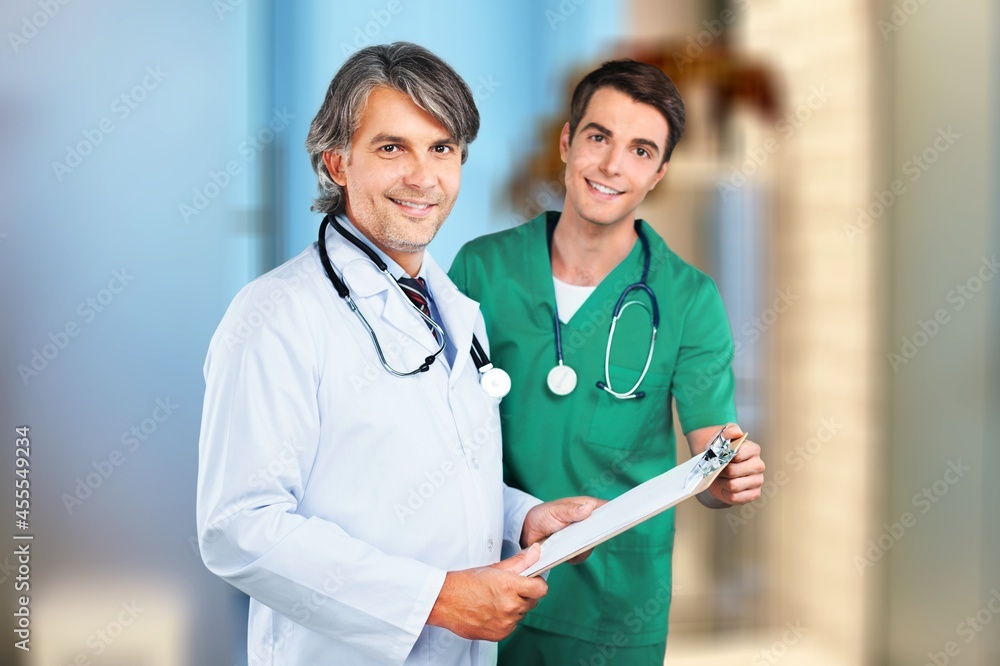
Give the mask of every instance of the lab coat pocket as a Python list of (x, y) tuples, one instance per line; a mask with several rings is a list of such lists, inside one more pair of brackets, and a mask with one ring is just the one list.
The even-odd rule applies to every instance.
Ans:
[[(650, 435), (665, 427), (670, 418), (669, 391), (669, 377), (649, 372), (636, 389), (636, 394), (643, 393), (641, 398), (618, 398), (604, 390), (586, 387), (595, 394), (596, 402), (594, 406), (587, 441), (592, 444), (617, 449), (633, 450), (645, 447)], [(638, 381), (642, 371), (611, 365), (608, 370), (612, 389), (619, 393), (628, 392)]]

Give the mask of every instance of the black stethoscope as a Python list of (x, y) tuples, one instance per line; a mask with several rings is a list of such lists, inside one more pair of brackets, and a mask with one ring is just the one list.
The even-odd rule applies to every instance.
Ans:
[[(620, 296), (614, 309), (606, 350), (604, 363), (605, 380), (596, 382), (596, 387), (619, 399), (642, 399), (646, 393), (637, 390), (645, 377), (651, 364), (659, 322), (658, 302), (654, 293), (648, 285), (647, 281), (651, 260), (651, 251), (640, 221), (636, 220), (635, 229), (643, 249), (643, 268), (640, 281), (627, 286)], [(640, 377), (631, 388), (623, 392), (616, 391), (611, 387), (610, 370), (610, 356), (613, 338), (619, 318), (624, 310), (633, 305), (639, 305), (650, 314), (652, 329), (646, 362)], [(547, 384), (550, 391), (556, 395), (564, 396), (573, 392), (577, 385), (577, 375), (573, 368), (565, 364), (562, 347), (561, 328), (557, 307), (553, 307), (553, 312), (557, 363), (547, 374)], [(643, 291), (649, 296), (651, 309), (640, 301), (634, 300), (626, 302), (626, 298), (634, 291)], [(551, 247), (555, 224), (547, 229), (547, 241), (551, 263)]]
[[(412, 302), (389, 272), (387, 265), (369, 246), (349, 232), (331, 215), (327, 215), (320, 226), (318, 241), (320, 259), (327, 276), (341, 298), (345, 300), (350, 308), (358, 317), (371, 338), (381, 364), (391, 374), (397, 377), (407, 377), (428, 371), (430, 366), (443, 351), (447, 345), (445, 332), (442, 326), (416, 306)], [(431, 355), (426, 357), (421, 365), (414, 370), (404, 372), (394, 369), (387, 361), (374, 330), (351, 297), (348, 287), (334, 272), (326, 246), (326, 230), (331, 223), (338, 233), (364, 253), (388, 279), (398, 292), (433, 330), (438, 343), (438, 349)], [(477, 337), (473, 334), (470, 353), (479, 373), (481, 387), (490, 396), (499, 399), (507, 395), (511, 387), (510, 377), (505, 371), (492, 365)]]

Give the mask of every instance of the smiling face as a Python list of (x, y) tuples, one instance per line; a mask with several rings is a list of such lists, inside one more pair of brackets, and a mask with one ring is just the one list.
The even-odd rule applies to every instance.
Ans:
[(613, 88), (603, 87), (594, 92), (577, 128), (575, 136), (570, 137), (568, 123), (564, 126), (560, 141), (561, 158), (566, 164), (566, 205), (563, 213), (587, 223), (604, 226), (613, 226), (619, 223), (633, 224), (635, 210), (665, 174), (667, 164), (662, 161), (668, 134), (666, 118), (652, 106), (634, 101), (627, 95)]
[(376, 87), (369, 96), (362, 118), (352, 137), (349, 154), (330, 151), (324, 153), (323, 160), (333, 180), (346, 189), (346, 214), (359, 230), (410, 274), (415, 275), (421, 264), (424, 249), (434, 237), (453, 207), (459, 191), (461, 168), (460, 143), (432, 116), (414, 104), (407, 94), (385, 87)]

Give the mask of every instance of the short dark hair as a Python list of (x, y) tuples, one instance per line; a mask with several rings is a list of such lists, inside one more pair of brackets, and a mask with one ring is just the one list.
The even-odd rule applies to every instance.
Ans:
[(662, 162), (667, 162), (684, 131), (685, 119), (684, 103), (673, 81), (660, 69), (652, 65), (627, 59), (604, 62), (602, 66), (586, 75), (576, 88), (572, 96), (569, 126), (571, 141), (594, 93), (601, 88), (611, 88), (627, 95), (636, 102), (651, 105), (663, 115), (668, 125), (668, 134)]
[(312, 122), (306, 141), (306, 147), (318, 179), (319, 195), (313, 205), (313, 211), (337, 214), (345, 209), (343, 188), (333, 181), (322, 160), (325, 151), (348, 151), (353, 134), (359, 125), (369, 96), (376, 87), (383, 86), (407, 94), (416, 105), (427, 112), (446, 128), (460, 144), (462, 164), (466, 160), (470, 143), (476, 138), (480, 123), (480, 117), (471, 92), (464, 80), (446, 63), (426, 48), (407, 42), (396, 42), (391, 44), (366, 47), (353, 54), (343, 65), (332, 80), (321, 108)]

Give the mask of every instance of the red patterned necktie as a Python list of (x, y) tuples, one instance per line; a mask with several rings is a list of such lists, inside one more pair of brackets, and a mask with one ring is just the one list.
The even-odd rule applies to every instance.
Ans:
[[(414, 305), (425, 315), (430, 318), (431, 314), (429, 306), (429, 296), (424, 278), (418, 278), (402, 277), (397, 280), (403, 291)], [(425, 322), (434, 335), (435, 339), (439, 339), (437, 331), (430, 323), (425, 320)]]
[(429, 296), (426, 288), (426, 284), (423, 278), (417, 278), (403, 277), (398, 279), (398, 282), (412, 303), (426, 315), (430, 317), (429, 300)]

